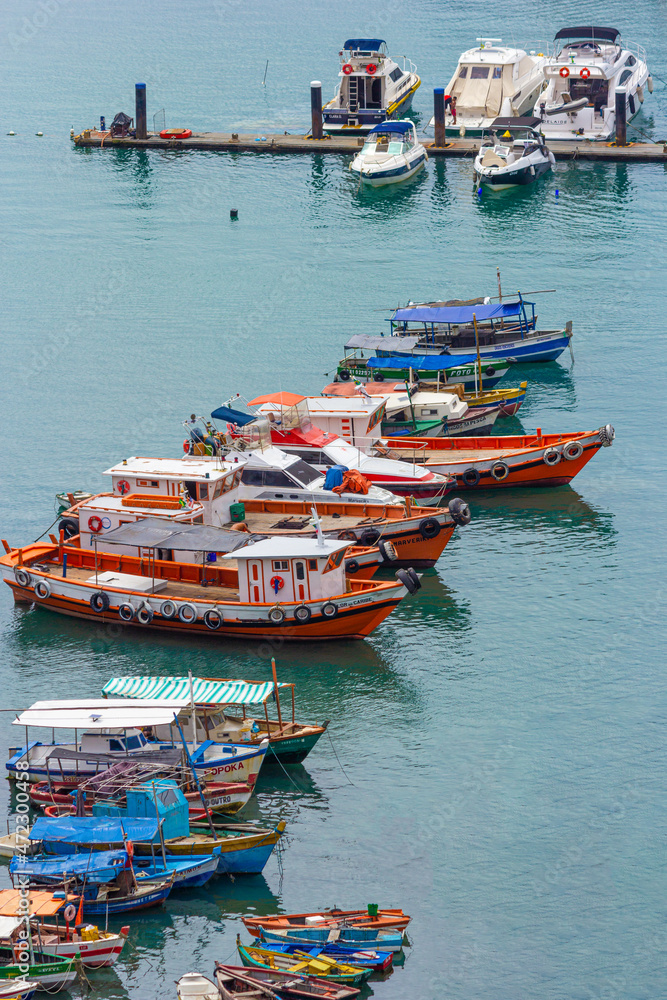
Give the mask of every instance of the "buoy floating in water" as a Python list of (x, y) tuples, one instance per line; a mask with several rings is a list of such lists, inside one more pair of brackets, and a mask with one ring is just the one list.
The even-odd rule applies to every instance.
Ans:
[(36, 133), (36, 136), (43, 136), (43, 132), (40, 131)]
[(238, 217), (238, 209), (230, 209), (230, 218), (233, 219), (237, 219)]
[(16, 135), (14, 131), (11, 131), (7, 133), (7, 135), (12, 136)]

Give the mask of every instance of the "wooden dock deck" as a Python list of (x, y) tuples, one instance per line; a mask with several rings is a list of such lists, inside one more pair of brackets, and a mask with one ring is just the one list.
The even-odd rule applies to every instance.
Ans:
[[(149, 134), (148, 139), (140, 140), (132, 137), (110, 138), (108, 134), (92, 130), (87, 130), (72, 138), (77, 147), (199, 150), (227, 152), (244, 151), (280, 153), (352, 155), (358, 151), (361, 141), (358, 137), (327, 137), (318, 141), (302, 135), (268, 134), (262, 136), (247, 134), (204, 132), (193, 133), (189, 139), (162, 139), (159, 135)], [(610, 143), (580, 141), (552, 143), (550, 147), (557, 160), (575, 160), (639, 163), (667, 163), (667, 143), (634, 143), (621, 148)], [(430, 157), (473, 158), (479, 147), (478, 141), (470, 139), (457, 139), (449, 141), (443, 148), (425, 142)]]

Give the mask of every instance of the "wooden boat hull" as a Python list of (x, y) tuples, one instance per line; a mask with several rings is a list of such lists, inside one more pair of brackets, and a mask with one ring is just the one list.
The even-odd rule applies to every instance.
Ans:
[(111, 916), (117, 914), (126, 913), (161, 905), (165, 902), (173, 887), (174, 882), (173, 877), (161, 884), (145, 885), (140, 886), (135, 893), (124, 897), (117, 898), (109, 897), (102, 893), (97, 899), (87, 899), (84, 896), (83, 913), (86, 918), (92, 916), (106, 918), (107, 913)]
[(559, 435), (510, 436), (494, 438), (416, 439), (392, 439), (388, 442), (394, 454), (402, 455), (401, 448), (426, 448), (420, 461), (432, 470), (455, 477), (460, 490), (519, 487), (554, 487), (568, 484), (601, 448), (612, 444), (614, 436), (613, 428), (608, 425), (596, 431)]
[(71, 932), (72, 940), (64, 940), (65, 928), (42, 924), (40, 928), (41, 946), (44, 952), (57, 958), (68, 959), (73, 959), (79, 956), (84, 967), (89, 969), (109, 967), (115, 964), (125, 944), (130, 928), (124, 926), (118, 934), (102, 931), (98, 931), (99, 936), (97, 940), (82, 940), (76, 931)]
[[(393, 953), (388, 951), (383, 952), (370, 949), (364, 950), (349, 948), (335, 944), (322, 946), (316, 945), (305, 946), (301, 945), (273, 942), (269, 946), (264, 941), (264, 946), (275, 952), (282, 952), (293, 956), (305, 953), (311, 957), (316, 958), (320, 956), (350, 965), (366, 968), (375, 973), (385, 974), (392, 970), (393, 963)], [(256, 944), (262, 944), (261, 938)]]
[[(19, 964), (0, 965), (0, 986), (7, 980), (28, 978), (30, 982), (35, 983), (37, 990), (51, 992), (57, 991), (65, 988), (76, 980), (77, 972), (74, 959), (57, 958), (44, 954), (38, 962), (36, 954), (31, 962), (27, 973), (25, 965)], [(11, 962), (11, 949), (5, 947), (0, 950), (0, 962), (9, 954)]]
[[(307, 976), (302, 976), (276, 969), (268, 970), (257, 968), (249, 969), (243, 966), (224, 965), (216, 961), (216, 979), (222, 1000), (237, 1000), (249, 992), (248, 986), (258, 991), (256, 996), (279, 997), (289, 1000), (314, 1000), (319, 997), (323, 1000), (351, 1000), (359, 994), (360, 990), (355, 987), (333, 983), (323, 979)], [(227, 986), (227, 980), (237, 981), (241, 987), (238, 991)]]
[[(284, 831), (286, 823), (280, 822), (274, 830), (258, 831), (257, 833), (225, 834), (221, 831), (220, 836), (215, 838), (205, 833), (203, 827), (201, 833), (191, 833), (191, 837), (166, 840), (167, 855), (177, 858), (195, 857), (199, 855), (210, 854), (214, 848), (220, 848), (217, 871), (218, 874), (260, 874)], [(135, 854), (148, 857), (157, 848), (148, 844), (135, 844)]]
[[(247, 948), (238, 941), (237, 946), (242, 963), (245, 967), (266, 970), (270, 972), (276, 969), (324, 979), (330, 982), (353, 986), (361, 986), (372, 975), (372, 969), (347, 967), (349, 971), (345, 972), (336, 960), (327, 960), (320, 962), (310, 956), (294, 956), (282, 951), (272, 951), (266, 948), (252, 946)], [(327, 970), (315, 968), (319, 966), (329, 966)]]
[(314, 929), (314, 924), (306, 924), (306, 918), (322, 917), (317, 924), (317, 929), (348, 927), (365, 928), (376, 930), (384, 929), (403, 930), (408, 926), (411, 918), (400, 909), (379, 909), (377, 915), (371, 916), (367, 910), (346, 911), (335, 909), (307, 913), (289, 914), (270, 917), (244, 917), (243, 921), (247, 929), (257, 937), (262, 929), (270, 930), (286, 930), (291, 933), (297, 930)]
[(267, 943), (271, 946), (282, 943), (299, 946), (306, 949), (318, 946), (324, 949), (334, 946), (339, 946), (346, 950), (353, 949), (371, 949), (384, 953), (401, 951), (404, 944), (404, 936), (402, 931), (382, 930), (354, 927), (328, 928), (324, 929), (312, 928), (298, 928), (287, 930), (274, 930), (263, 927), (258, 934), (259, 940)]

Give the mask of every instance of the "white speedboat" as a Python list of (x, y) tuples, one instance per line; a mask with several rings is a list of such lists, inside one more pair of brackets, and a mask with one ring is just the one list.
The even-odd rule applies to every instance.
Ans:
[(341, 61), (340, 80), (333, 98), (323, 107), (323, 130), (329, 134), (366, 133), (375, 126), (409, 108), (414, 94), (421, 82), (416, 72), (416, 66), (404, 57), (402, 68), (387, 55), (385, 40), (368, 38), (353, 38), (346, 41), (340, 55)]
[[(479, 46), (465, 52), (461, 55), (455, 72), (446, 89), (445, 127), (448, 135), (480, 136), (498, 116), (519, 117), (532, 110), (544, 84), (543, 67), (546, 60), (544, 55), (502, 45), (502, 39), (478, 38)], [(433, 117), (429, 124), (434, 125)]]
[(403, 181), (413, 176), (423, 168), (428, 159), (426, 149), (418, 140), (414, 123), (408, 119), (394, 122), (388, 121), (374, 127), (369, 132), (362, 150), (357, 154), (350, 165), (350, 170), (359, 178), (361, 183), (376, 187), (384, 186)]
[(487, 185), (494, 190), (504, 190), (532, 183), (551, 170), (556, 158), (548, 148), (540, 131), (540, 118), (498, 118), (492, 124), (489, 137), (482, 140), (482, 144), (474, 162), (474, 170), (476, 181)]
[(653, 84), (647, 67), (644, 49), (637, 45), (629, 46), (622, 43), (618, 29), (592, 26), (562, 28), (555, 37), (555, 54), (546, 61), (544, 69), (547, 87), (537, 102), (534, 113), (542, 119), (541, 130), (548, 140), (590, 140), (607, 141), (614, 136), (616, 127), (615, 92), (617, 88), (626, 88), (626, 121), (630, 120), (639, 110), (644, 100), (644, 89), (653, 90)]

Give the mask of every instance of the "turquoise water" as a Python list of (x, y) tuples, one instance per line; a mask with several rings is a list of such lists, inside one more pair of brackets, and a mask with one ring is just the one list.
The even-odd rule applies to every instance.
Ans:
[[(506, 290), (557, 289), (537, 299), (544, 327), (574, 320), (574, 359), (520, 371), (531, 382), (521, 426), (561, 432), (614, 424), (618, 440), (596, 456), (569, 488), (474, 495), (472, 525), (458, 531), (417, 597), (406, 601), (367, 642), (278, 649), (279, 674), (297, 683), (299, 717), (333, 722), (305, 766), (263, 776), (248, 818), (288, 822), (287, 845), (261, 878), (217, 882), (134, 920), (130, 945), (115, 969), (89, 977), (101, 998), (174, 996), (173, 981), (190, 968), (211, 975), (213, 959), (231, 959), (241, 914), (379, 902), (413, 914), (407, 961), (373, 992), (385, 998), (640, 998), (664, 995), (664, 610), (664, 234), (667, 228), (664, 167), (564, 163), (532, 192), (477, 198), (468, 161), (433, 162), (417, 181), (397, 192), (358, 194), (343, 158), (74, 150), (68, 133), (133, 108), (134, 81), (147, 81), (149, 116), (165, 107), (167, 125), (263, 132), (307, 127), (311, 78), (333, 92), (340, 45), (348, 35), (383, 34), (392, 53), (411, 56), (424, 80), (413, 111), (422, 124), (431, 114), (432, 87), (446, 83), (459, 53), (483, 32), (521, 43), (548, 39), (565, 23), (612, 23), (645, 46), (657, 84), (637, 123), (656, 139), (667, 135), (666, 10), (650, 0), (634, 4), (506, 3), (501, 12), (460, 2), (398, 4), (211, 2), (131, 4), (7, 0), (0, 11), (3, 70), (0, 87), (2, 317), (2, 535), (15, 544), (35, 539), (53, 519), (53, 495), (63, 489), (105, 487), (102, 471), (127, 454), (178, 455), (185, 415), (209, 411), (234, 392), (319, 391), (332, 372), (348, 333), (381, 331), (390, 306), (412, 299), (494, 294), (497, 265)], [(41, 697), (95, 696), (110, 675), (184, 672), (265, 679), (269, 663), (254, 646), (187, 641), (102, 629), (17, 606), (0, 594), (2, 708), (18, 709)], [(16, 740), (7, 710), (0, 717), (3, 747)]]

